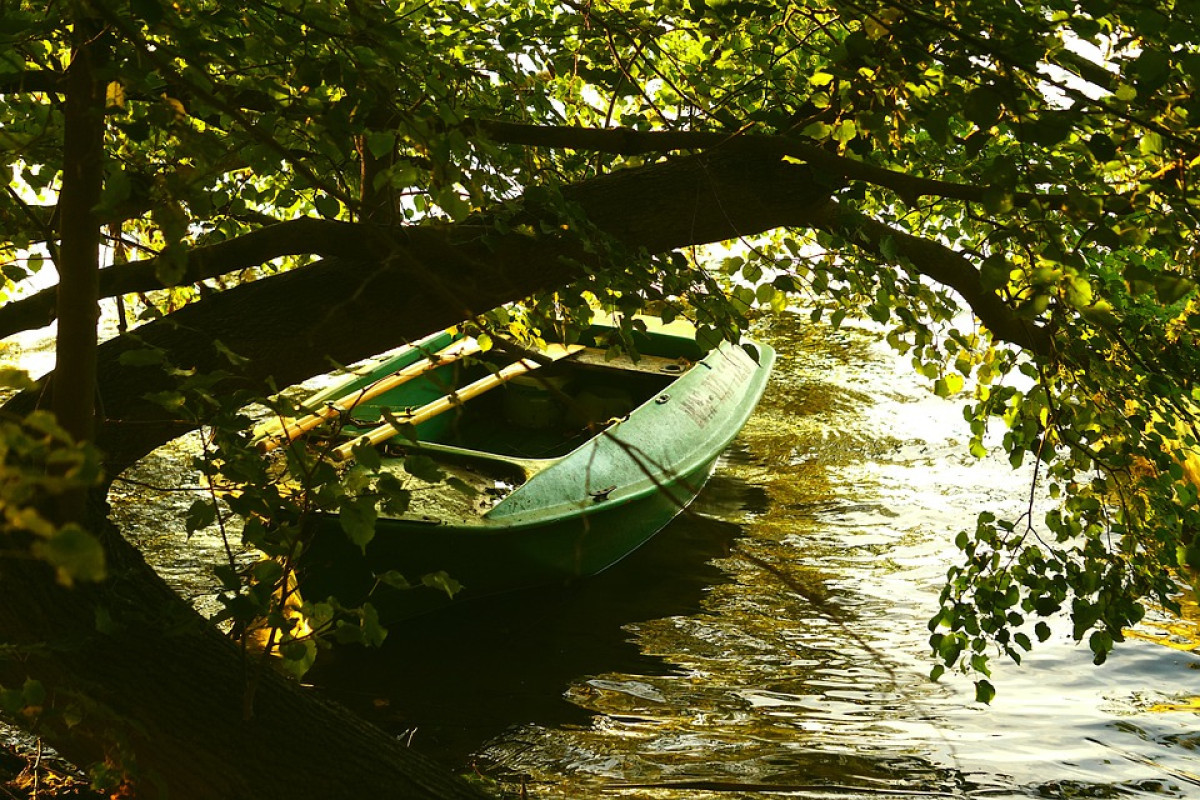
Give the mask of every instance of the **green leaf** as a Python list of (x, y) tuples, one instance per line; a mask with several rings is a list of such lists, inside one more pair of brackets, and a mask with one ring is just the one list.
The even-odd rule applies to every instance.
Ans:
[(71, 524), (59, 529), (47, 538), (34, 543), (32, 547), (35, 556), (55, 567), (57, 582), (69, 587), (78, 581), (98, 582), (106, 577), (106, 560), (104, 550), (97, 538), (76, 525)]
[(374, 538), (377, 515), (375, 500), (368, 496), (354, 498), (343, 498), (338, 507), (339, 524), (350, 540), (364, 551), (367, 545)]
[(390, 472), (384, 472), (379, 478), (376, 485), (376, 489), (381, 496), (381, 503), (384, 510), (393, 515), (402, 515), (407, 511), (411, 500), (411, 493), (397, 477)]
[(47, 694), (44, 686), (41, 682), (31, 678), (27, 678), (24, 683), (22, 689), (22, 694), (25, 705), (31, 707), (42, 707), (45, 703)]
[[(415, 426), (399, 417), (395, 416), (393, 412), (387, 408), (382, 408), (381, 414), (382, 419), (396, 430), (398, 436), (411, 442), (416, 442), (418, 439)], [(480, 336), (476, 339), (481, 339), (485, 337)]]
[(381, 646), (387, 637), (388, 632), (380, 623), (378, 613), (371, 603), (366, 603), (362, 608), (363, 643), (369, 646), (377, 647)]
[(20, 690), (12, 689), (0, 689), (0, 710), (4, 711), (9, 717), (19, 717), (25, 706), (24, 694)]
[(984, 289), (990, 291), (996, 291), (1006, 286), (1010, 279), (1011, 267), (1007, 259), (999, 255), (991, 255), (984, 259), (980, 268), (980, 281)]
[(120, 354), (118, 358), (119, 363), (126, 366), (159, 366), (165, 364), (164, 353), (160, 348), (147, 348), (132, 350), (128, 350)]
[(361, 644), (363, 641), (363, 632), (361, 626), (350, 623), (344, 620), (339, 620), (334, 629), (334, 638), (340, 644)]
[(1141, 135), (1138, 141), (1138, 149), (1143, 155), (1150, 156), (1161, 154), (1164, 148), (1163, 138), (1159, 133), (1152, 131), (1144, 131)]
[(336, 219), (341, 211), (341, 203), (335, 198), (326, 194), (320, 194), (313, 199), (313, 204), (318, 213), (328, 219)]
[(187, 397), (178, 391), (161, 391), (146, 395), (145, 398), (149, 401), (158, 405), (167, 411), (173, 413), (181, 413), (187, 404)]
[(832, 135), (834, 140), (840, 143), (845, 144), (854, 139), (857, 135), (857, 127), (854, 121), (849, 119), (845, 119), (840, 122), (833, 128)]
[(381, 469), (382, 463), (380, 451), (377, 446), (371, 444), (364, 439), (359, 439), (352, 444), (351, 451), (354, 459), (361, 467), (370, 472), (375, 472)]
[(32, 379), (26, 371), (16, 368), (8, 366), (0, 366), (0, 389), (19, 391), (29, 391), (37, 388), (38, 383)]
[(990, 213), (999, 214), (1011, 212), (1014, 206), (1014, 193), (1010, 187), (997, 185), (991, 185), (984, 189), (982, 200), (984, 206)]
[(1168, 306), (1174, 304), (1190, 294), (1197, 286), (1196, 282), (1177, 274), (1169, 273), (1161, 273), (1154, 276), (1152, 280), (1159, 302)]
[(1146, 94), (1152, 93), (1164, 85), (1170, 76), (1171, 68), (1170, 59), (1167, 53), (1157, 49), (1147, 48), (1142, 51), (1133, 65), (1133, 71), (1137, 78), (1139, 89)]
[(250, 360), (234, 352), (218, 339), (213, 341), (213, 345), (217, 352), (231, 365), (235, 367), (241, 367), (250, 363)]
[(396, 137), (394, 133), (390, 132), (371, 132), (366, 135), (366, 141), (368, 149), (375, 158), (382, 159), (391, 154), (396, 146)]
[(189, 537), (194, 532), (212, 524), (216, 521), (217, 513), (215, 505), (209, 501), (197, 499), (190, 506), (185, 519), (185, 528)]
[(996, 694), (995, 689), (991, 683), (985, 679), (981, 679), (975, 683), (976, 693), (975, 699), (979, 703), (990, 704)]
[(1089, 638), (1089, 646), (1093, 653), (1093, 662), (1096, 666), (1103, 664), (1106, 660), (1113, 647), (1113, 637), (1106, 631), (1103, 630), (1093, 631)]
[(422, 576), (422, 582), (425, 586), (443, 591), (452, 599), (455, 595), (464, 588), (459, 582), (451, 577), (444, 571), (437, 571), (437, 572), (426, 574)]
[(470, 214), (472, 209), (470, 203), (465, 200), (454, 190), (448, 190), (439, 194), (437, 202), (440, 207), (447, 213), (454, 222), (461, 222), (467, 218)]
[(801, 135), (816, 140), (824, 140), (830, 137), (832, 129), (828, 124), (821, 122), (815, 122), (808, 125), (801, 131)]
[(279, 653), (284, 660), (291, 661), (303, 661), (307, 656), (309, 651), (308, 642), (297, 640), (292, 640), (282, 644), (279, 648)]
[(989, 128), (999, 120), (1001, 113), (1003, 101), (1001, 95), (994, 89), (985, 86), (977, 89), (968, 94), (963, 105), (963, 114), (967, 119), (983, 129)]
[(227, 591), (236, 591), (241, 588), (242, 583), (240, 575), (234, 567), (229, 564), (215, 564), (212, 569), (214, 574), (219, 581), (223, 589)]
[(414, 587), (399, 571), (394, 570), (390, 570), (376, 576), (376, 579), (382, 584), (400, 590), (408, 590)]
[(273, 559), (262, 559), (254, 564), (251, 568), (251, 573), (255, 582), (261, 585), (269, 587), (272, 589), (282, 580), (284, 571), (282, 565)]
[(1117, 148), (1113, 140), (1108, 134), (1102, 133), (1095, 133), (1087, 141), (1087, 146), (1097, 160), (1103, 162), (1111, 161), (1117, 158), (1118, 152)]

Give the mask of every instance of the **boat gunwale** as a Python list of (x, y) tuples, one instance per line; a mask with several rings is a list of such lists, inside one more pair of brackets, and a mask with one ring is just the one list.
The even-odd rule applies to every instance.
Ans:
[[(492, 514), (504, 501), (473, 519), (463, 519), (450, 522), (418, 516), (379, 516), (378, 525), (398, 528), (410, 524), (426, 529), (434, 527), (447, 535), (500, 534), (549, 525), (572, 518), (588, 517), (619, 507), (639, 502), (653, 495), (661, 494), (698, 473), (711, 465), (737, 436), (752, 412), (762, 391), (754, 389), (756, 384), (765, 385), (775, 358), (774, 351), (769, 345), (748, 340), (760, 352), (750, 376), (740, 387), (739, 398), (755, 393), (755, 404), (734, 403), (745, 411), (734, 417), (734, 423), (720, 427), (729, 432), (708, 446), (692, 448), (686, 455), (686, 466), (676, 462), (665, 479), (657, 480), (643, 470), (642, 478), (616, 487), (607, 498), (599, 502), (582, 499), (498, 515)], [(550, 459), (528, 459), (432, 442), (429, 450), (447, 448), (447, 454), (507, 464), (523, 470), (523, 462), (546, 462), (530, 479), (535, 481), (542, 472), (572, 457), (629, 421), (639, 412), (654, 406), (660, 391), (631, 411), (626, 417), (585, 441), (569, 453)], [(664, 392), (684, 381), (700, 368), (717, 369), (705, 362), (731, 348), (741, 348), (740, 344), (722, 343), (665, 386)], [(704, 485), (701, 478), (683, 494), (672, 497), (681, 510), (687, 506)], [(422, 442), (411, 444), (416, 451), (422, 449)]]

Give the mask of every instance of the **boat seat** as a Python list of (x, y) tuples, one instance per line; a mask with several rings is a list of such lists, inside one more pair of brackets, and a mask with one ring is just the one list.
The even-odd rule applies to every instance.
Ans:
[(625, 353), (611, 358), (605, 349), (589, 347), (575, 354), (570, 361), (588, 367), (614, 369), (659, 375), (679, 375), (686, 371), (693, 364), (685, 359), (677, 359), (641, 354), (636, 361)]

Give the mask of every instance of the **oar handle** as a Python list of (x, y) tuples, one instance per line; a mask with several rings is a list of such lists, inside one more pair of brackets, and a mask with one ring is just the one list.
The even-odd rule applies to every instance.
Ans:
[[(524, 358), (413, 411), (398, 419), (399, 424), (418, 425), (444, 412), (509, 381), (513, 378), (542, 366), (541, 362), (528, 358)], [(330, 457), (335, 461), (344, 461), (350, 459), (354, 448), (361, 445), (376, 446), (399, 434), (399, 427), (389, 422), (381, 425), (333, 450)], [(537, 355), (550, 362), (557, 361), (585, 349), (582, 345), (566, 346), (551, 343), (545, 350), (538, 351)]]
[(328, 420), (349, 412), (358, 405), (381, 395), (437, 368), (480, 352), (481, 348), (477, 340), (470, 338), (453, 343), (427, 358), (373, 383), (350, 395), (350, 399), (327, 403), (324, 407), (303, 418), (282, 421), (280, 434), (261, 440), (260, 449), (265, 452), (290, 442)]

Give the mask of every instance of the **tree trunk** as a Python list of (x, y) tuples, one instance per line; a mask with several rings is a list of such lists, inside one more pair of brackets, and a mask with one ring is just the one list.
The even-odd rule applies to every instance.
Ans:
[[(95, 427), (95, 411), (99, 252), (99, 223), (94, 212), (102, 191), (105, 89), (96, 75), (96, 64), (103, 59), (103, 45), (98, 24), (78, 13), (73, 32), (74, 43), (67, 72), (64, 112), (64, 142), (62, 187), (59, 202), (61, 214), (61, 239), (56, 266), (59, 274), (57, 302), (56, 381), (51, 385), (52, 409), (60, 425), (78, 442), (92, 440)], [(82, 490), (65, 493), (57, 503), (56, 515), (62, 522), (82, 520), (85, 505)]]
[[(8, 644), (34, 647), (24, 659), (0, 662), (0, 681), (19, 688), (28, 676), (43, 683), (48, 697), (35, 729), (68, 758), (83, 767), (101, 760), (134, 774), (140, 796), (179, 799), (327, 800), (334, 797), (479, 798), (483, 793), (346, 710), (303, 691), (268, 668), (257, 673), (257, 658), (244, 663), (238, 648), (199, 617), (154, 574), (137, 551), (112, 531), (105, 531), (111, 578), (100, 586), (65, 588), (55, 583), (50, 567), (12, 558), (0, 558), (0, 625)], [(247, 677), (257, 674), (252, 716), (243, 714)]]

